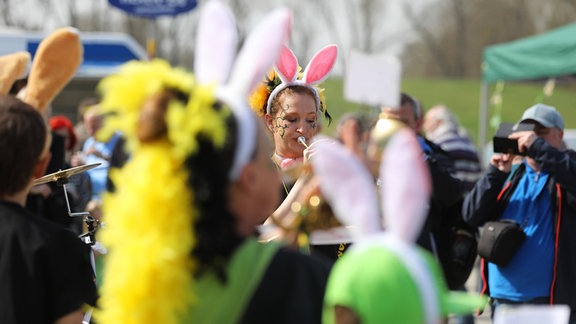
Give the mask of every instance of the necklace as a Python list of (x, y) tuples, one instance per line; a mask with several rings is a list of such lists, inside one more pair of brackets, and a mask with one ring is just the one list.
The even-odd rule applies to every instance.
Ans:
[(282, 158), (278, 155), (275, 152), (274, 155), (271, 156), (271, 159), (276, 167), (277, 170), (280, 175), (282, 184), (286, 195), (289, 193), (287, 185), (286, 185), (284, 176), (281, 168), (279, 164), (279, 162)]

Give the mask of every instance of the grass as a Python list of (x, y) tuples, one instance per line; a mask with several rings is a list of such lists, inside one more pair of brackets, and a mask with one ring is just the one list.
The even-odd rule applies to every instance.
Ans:
[[(468, 79), (404, 79), (402, 85), (402, 91), (409, 93), (421, 101), (426, 109), (435, 104), (442, 103), (449, 107), (457, 116), (462, 125), (469, 131), (475, 142), (478, 135), (480, 98), (480, 81)], [(517, 122), (525, 109), (537, 102), (542, 93), (543, 83), (528, 83), (506, 82), (502, 94), (502, 105), (501, 122)], [(325, 89), (326, 102), (329, 112), (334, 118), (334, 122), (325, 129), (325, 133), (333, 135), (338, 120), (344, 113), (354, 111), (369, 113), (375, 109), (360, 104), (348, 102), (343, 96), (343, 79), (330, 79), (321, 84)], [(576, 128), (576, 85), (564, 84), (566, 85), (557, 85), (552, 96), (546, 99), (544, 103), (554, 106), (559, 110), (563, 117), (567, 128)], [(487, 133), (487, 141), (491, 138), (496, 129), (489, 126)], [(494, 107), (489, 107), (489, 114), (493, 115)], [(491, 85), (489, 93), (493, 91), (495, 85)]]

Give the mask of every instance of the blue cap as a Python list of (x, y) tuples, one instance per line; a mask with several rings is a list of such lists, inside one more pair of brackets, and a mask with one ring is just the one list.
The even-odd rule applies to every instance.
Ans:
[(539, 103), (529, 108), (524, 112), (520, 123), (524, 123), (528, 121), (535, 121), (547, 128), (555, 127), (561, 130), (564, 130), (564, 122), (562, 118), (558, 112), (554, 107)]

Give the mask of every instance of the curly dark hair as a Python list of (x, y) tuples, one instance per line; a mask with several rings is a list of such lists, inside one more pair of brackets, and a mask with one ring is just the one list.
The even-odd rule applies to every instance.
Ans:
[[(199, 145), (197, 153), (189, 156), (185, 163), (189, 171), (188, 185), (194, 190), (194, 206), (197, 212), (197, 218), (194, 225), (197, 241), (192, 254), (199, 262), (197, 276), (206, 271), (213, 271), (222, 282), (226, 282), (226, 265), (236, 248), (240, 245), (244, 238), (236, 232), (236, 220), (228, 208), (227, 201), (228, 201), (229, 173), (233, 163), (235, 151), (237, 144), (237, 125), (236, 120), (232, 114), (227, 119), (227, 136), (224, 146), (220, 148), (214, 146), (211, 140), (201, 134), (197, 140)], [(214, 105), (214, 109), (223, 109), (222, 105), (218, 103)]]

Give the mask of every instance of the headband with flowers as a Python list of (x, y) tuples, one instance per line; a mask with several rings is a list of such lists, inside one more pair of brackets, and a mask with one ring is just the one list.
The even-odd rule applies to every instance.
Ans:
[(270, 114), (273, 100), (282, 90), (292, 86), (303, 86), (309, 88), (314, 95), (317, 108), (330, 120), (330, 115), (328, 114), (324, 100), (323, 89), (318, 88), (318, 84), (325, 80), (335, 64), (337, 56), (337, 45), (328, 45), (316, 53), (311, 60), (302, 73), (296, 57), (290, 48), (284, 46), (281, 54), (274, 67), (266, 76), (265, 81), (250, 95), (250, 104), (253, 110), (260, 116), (266, 114)]

